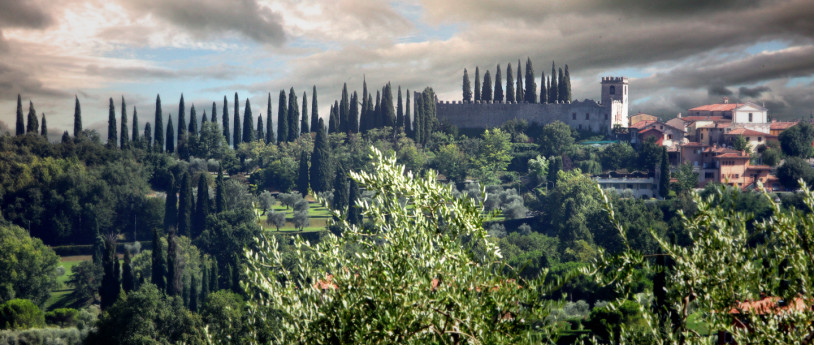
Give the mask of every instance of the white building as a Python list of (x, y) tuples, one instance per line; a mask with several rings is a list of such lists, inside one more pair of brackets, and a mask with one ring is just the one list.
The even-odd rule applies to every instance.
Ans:
[(603, 190), (612, 190), (621, 195), (623, 195), (630, 193), (631, 196), (642, 199), (653, 198), (657, 197), (658, 189), (658, 185), (655, 177), (629, 177), (627, 176), (617, 177), (610, 175), (601, 175), (592, 177), (599, 185)]

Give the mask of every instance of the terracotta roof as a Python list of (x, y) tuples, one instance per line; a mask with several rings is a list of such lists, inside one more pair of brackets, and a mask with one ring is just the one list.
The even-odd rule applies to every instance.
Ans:
[(656, 128), (646, 128), (648, 129), (643, 129), (637, 132), (640, 134), (641, 134), (652, 131), (656, 131), (660, 133), (663, 133), (663, 131)]
[(796, 120), (793, 122), (772, 122), (769, 129), (776, 130), (780, 129), (784, 130), (789, 128), (797, 124)]
[(726, 158), (748, 159), (751, 159), (751, 157), (747, 155), (742, 155), (739, 153), (724, 153), (714, 157), (715, 159)]
[(726, 103), (724, 104), (713, 104), (700, 106), (695, 108), (689, 109), (689, 111), (730, 111), (744, 104), (741, 103)]
[(721, 121), (732, 121), (721, 116), (686, 116), (681, 118), (680, 119), (686, 122), (707, 121), (714, 121), (712, 122)]
[(772, 137), (776, 137), (776, 136), (766, 133), (744, 128), (737, 128), (732, 130), (727, 133), (724, 134), (727, 135), (736, 135), (755, 136)]
[(747, 170), (771, 170), (771, 167), (767, 165), (751, 165), (747, 167)]
[(630, 128), (642, 129), (643, 128), (650, 124), (657, 122), (659, 121), (651, 120), (642, 120), (644, 121), (639, 121), (632, 125), (630, 125)]
[(792, 309), (796, 311), (804, 311), (812, 309), (804, 299), (798, 297), (793, 299), (790, 303), (783, 303), (783, 300), (779, 297), (771, 296), (755, 301), (748, 301), (736, 303), (738, 304), (728, 312), (731, 314), (740, 314), (744, 312), (760, 314), (777, 313), (783, 312)]

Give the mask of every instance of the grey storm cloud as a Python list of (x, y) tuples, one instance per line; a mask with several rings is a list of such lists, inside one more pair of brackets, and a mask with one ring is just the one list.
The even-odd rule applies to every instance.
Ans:
[(182, 69), (177, 70), (167, 68), (148, 66), (114, 67), (108, 67), (92, 64), (85, 67), (86, 74), (91, 75), (112, 77), (119, 78), (130, 78), (134, 80), (155, 79), (194, 78), (230, 79), (243, 74), (245, 72), (243, 68), (222, 64), (208, 66), (204, 68)]
[(188, 30), (192, 33), (203, 37), (222, 34), (224, 32), (234, 32), (258, 42), (279, 45), (285, 42), (286, 37), (281, 16), (267, 8), (260, 6), (256, 0), (175, 0), (171, 1), (159, 0), (136, 0), (132, 1), (122, 1), (123, 5), (135, 11), (145, 14), (149, 13), (174, 25)]
[(746, 87), (740, 87), (738, 91), (739, 97), (744, 98), (757, 98), (761, 96), (765, 92), (771, 91), (771, 88), (766, 86), (757, 86), (752, 88)]
[(711, 96), (730, 96), (734, 93), (733, 92), (727, 88), (723, 86), (718, 85), (716, 86), (712, 86), (708, 88), (708, 94)]
[(49, 26), (53, 21), (51, 16), (38, 1), (26, 0), (0, 0), (0, 27), (12, 27), (35, 28), (39, 29)]

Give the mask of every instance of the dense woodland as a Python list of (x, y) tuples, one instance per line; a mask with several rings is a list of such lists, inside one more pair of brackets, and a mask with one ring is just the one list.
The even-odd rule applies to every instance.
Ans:
[[(732, 309), (734, 303), (766, 296), (811, 299), (811, 239), (814, 199), (808, 192), (771, 195), (712, 186), (694, 193), (697, 175), (683, 167), (660, 182), (662, 199), (645, 200), (599, 190), (589, 175), (608, 171), (651, 172), (666, 164), (666, 150), (650, 141), (637, 150), (623, 142), (600, 147), (581, 145), (579, 141), (601, 139), (558, 122), (543, 126), (516, 121), (476, 133), (465, 133), (435, 119), (435, 95), (431, 87), (416, 93), (386, 84), (374, 96), (365, 82), (361, 95), (344, 88), (326, 116), (320, 116), (317, 92), (280, 91), (275, 113), (269, 93), (264, 117), (254, 115), (248, 99), (241, 108), (237, 94), (202, 110), (186, 106), (182, 95), (175, 121), (163, 114), (159, 95), (152, 122), (140, 122), (137, 111), (110, 99), (108, 139), (82, 127), (81, 103), (76, 98), (73, 133), (65, 132), (60, 143), (47, 142), (46, 115), (38, 116), (32, 102), (26, 119), (18, 96), (16, 133), (0, 135), (0, 276), (0, 343), (136, 343), (621, 343), (711, 343), (724, 331), (739, 339), (758, 339), (787, 324), (801, 325), (783, 336), (800, 339), (812, 332), (810, 309), (768, 320), (716, 311)], [(549, 78), (538, 95), (530, 60), (523, 85), (518, 61), (516, 88), (509, 65), (505, 93), (499, 65), (493, 83), (487, 70), (481, 86), (479, 70), (475, 74), (475, 100), (570, 101), (570, 78), (567, 66)], [(324, 227), (308, 231), (319, 203), (332, 210)], [(88, 256), (66, 273), (59, 257)], [(750, 317), (751, 329), (734, 327), (737, 317)], [(53, 291), (69, 289), (70, 294), (56, 298)], [(469, 79), (464, 72), (464, 100)]]

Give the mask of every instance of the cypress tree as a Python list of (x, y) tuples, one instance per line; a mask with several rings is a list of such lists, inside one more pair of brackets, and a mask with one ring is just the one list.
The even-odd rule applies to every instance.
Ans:
[(272, 115), (271, 96), (269, 91), (267, 101), (266, 128), (265, 139), (266, 144), (272, 144), (276, 143), (275, 135), (273, 129)]
[(192, 232), (193, 238), (199, 237), (207, 227), (207, 217), (209, 213), (210, 207), (208, 184), (207, 185), (206, 174), (201, 173), (199, 177), (198, 184), (196, 207), (195, 214), (192, 220)]
[(411, 105), (410, 92), (408, 88), (406, 92), (405, 114), (404, 117), (404, 130), (407, 135), (407, 136), (412, 137), (412, 129), (410, 112), (411, 110)]
[(311, 156), (310, 181), (311, 189), (315, 192), (319, 192), (328, 191), (330, 188), (330, 177), (331, 172), (330, 163), (330, 149), (328, 141), (327, 134), (325, 130), (323, 121), (321, 119), (320, 121), (314, 145), (314, 149)]
[(303, 92), (302, 105), (301, 119), (300, 128), (302, 134), (306, 134), (310, 132), (308, 109), (307, 93), (305, 91)]
[[(462, 88), (462, 100), (466, 102), (471, 102), (472, 98), (472, 92), (470, 80), (469, 78), (467, 69), (465, 67), (463, 75)], [(409, 97), (409, 92), (408, 95)]]
[[(366, 122), (364, 126), (365, 126), (366, 130), (372, 129), (375, 122), (375, 113), (374, 104), (372, 96), (372, 92), (368, 93), (368, 97), (366, 113), (367, 113), (366, 118)], [(361, 127), (361, 122), (360, 125)]]
[(242, 136), (243, 142), (247, 143), (251, 143), (254, 139), (255, 133), (254, 134), (255, 128), (253, 124), (253, 117), (251, 109), (250, 100), (246, 98), (243, 116), (243, 129)]
[(348, 124), (349, 102), (349, 97), (347, 89), (347, 83), (344, 83), (341, 95), (338, 112), (339, 115), (338, 118), (339, 119), (338, 128), (340, 132), (347, 132)]
[(480, 101), (481, 99), (481, 85), (479, 67), (476, 67), (475, 78), (474, 97), (475, 101)]
[(205, 301), (210, 291), (210, 280), (211, 282), (209, 265), (204, 258), (202, 265), (201, 291), (200, 296), (201, 300)]
[(166, 193), (165, 205), (164, 226), (165, 230), (173, 229), (177, 228), (178, 223), (177, 194), (176, 196), (177, 189), (174, 177), (170, 175), (168, 187)]
[(660, 173), (659, 194), (662, 198), (666, 198), (669, 193), (669, 184), (670, 178), (669, 161), (666, 147), (662, 147), (662, 152), (660, 166)]
[(30, 101), (28, 114), (27, 117), (27, 124), (26, 133), (30, 133), (37, 134), (39, 131), (39, 121), (32, 101)]
[(234, 149), (237, 150), (239, 145), (242, 141), (242, 136), (240, 119), (239, 110), (239, 102), (237, 93), (235, 93), (234, 105), (233, 126), (233, 133), (232, 140)]
[(426, 144), (430, 139), (435, 121), (436, 116), (435, 111), (435, 96), (434, 92), (431, 88), (427, 87), (422, 93), (423, 99), (423, 113), (422, 126), (421, 128), (423, 132), (422, 135), (422, 144)]
[(329, 119), (328, 132), (330, 133), (334, 133), (338, 131), (336, 120), (337, 117), (335, 113), (336, 113), (336, 107), (332, 104), (331, 107), (329, 111)]
[(548, 88), (546, 82), (546, 78), (544, 70), (542, 73), (541, 71), (541, 88), (539, 101), (541, 104), (548, 103), (549, 103), (548, 96)]
[(567, 95), (566, 87), (564, 79), (563, 70), (562, 68), (558, 68), (558, 101), (562, 103), (565, 102)]
[(123, 149), (128, 149), (130, 145), (129, 132), (127, 122), (128, 122), (126, 110), (126, 105), (124, 97), (122, 95), (121, 108), (121, 112), (120, 147)]
[(198, 123), (196, 110), (194, 104), (191, 106), (190, 113), (190, 122), (188, 126), (188, 135), (191, 137), (197, 136), (198, 130)]
[(155, 122), (154, 139), (154, 143), (153, 147), (159, 152), (164, 152), (164, 147), (165, 143), (164, 136), (163, 119), (160, 95), (157, 95), (156, 102), (154, 124)]
[(178, 234), (181, 236), (186, 236), (191, 238), (191, 225), (192, 211), (194, 207), (193, 202), (191, 183), (191, 178), (187, 172), (184, 172), (181, 179), (181, 184), (179, 193), (178, 214)]
[(138, 119), (137, 110), (135, 106), (134, 107), (133, 114), (132, 133), (132, 137), (131, 139), (133, 143), (138, 143), (140, 142), (138, 125)]
[(348, 130), (349, 132), (356, 133), (359, 131), (359, 104), (358, 95), (355, 90), (351, 96), (350, 101)]
[(340, 107), (338, 101), (335, 100), (334, 107), (333, 105), (334, 109), (333, 115), (331, 119), (335, 125), (335, 126), (332, 132), (339, 132), (340, 130), (340, 122), (339, 115)]
[(226, 140), (227, 145), (232, 143), (231, 137), (231, 133), (229, 123), (230, 117), (229, 119), (228, 102), (227, 97), (224, 95), (223, 107), (222, 116), (223, 134)]
[(210, 121), (212, 124), (216, 124), (217, 122), (217, 113), (216, 102), (212, 102), (212, 105)]
[(173, 153), (175, 150), (175, 137), (171, 114), (169, 114), (169, 115), (166, 132), (166, 151), (169, 153)]
[(341, 214), (346, 214), (349, 200), (349, 190), (348, 175), (344, 168), (343, 168), (341, 164), (338, 164), (335, 175), (333, 189), (334, 187), (333, 202), (333, 209), (340, 211)]
[(108, 132), (108, 140), (107, 145), (114, 148), (117, 146), (118, 140), (115, 110), (114, 104), (112, 98), (109, 98), (109, 109)]
[(558, 173), (562, 168), (562, 158), (557, 156), (558, 157), (551, 157), (550, 164), (547, 177), (547, 181), (552, 182), (552, 188), (556, 187), (558, 178)]
[(70, 135), (67, 130), (65, 130), (62, 137), (61, 142), (62, 143), (64, 144), (70, 142)]
[(168, 242), (167, 263), (167, 293), (171, 296), (177, 296), (182, 292), (181, 279), (181, 272), (179, 271), (178, 258), (178, 247), (175, 229), (170, 229), (167, 242)]
[(47, 129), (46, 118), (44, 113), (42, 113), (41, 123), (40, 130), (40, 134), (47, 139), (48, 132)]
[[(314, 84), (312, 91), (311, 119), (310, 120), (310, 132), (315, 132), (319, 129), (317, 127), (318, 125), (319, 117), (318, 108), (317, 91)], [(302, 114), (305, 116), (305, 113)]]
[(517, 75), (515, 91), (516, 95), (515, 94), (515, 99), (518, 103), (522, 103), (525, 101), (524, 96), (525, 96), (523, 79), (522, 76), (522, 66), (518, 58), (517, 69)]
[(198, 312), (199, 287), (198, 282), (195, 276), (193, 275), (190, 282), (190, 293), (189, 310), (194, 312)]
[(373, 116), (371, 116), (371, 123), (370, 128), (378, 128), (382, 126), (382, 120), (381, 113), (382, 115), (381, 95), (381, 91), (377, 90), (375, 106), (373, 112)]
[(206, 109), (204, 109), (204, 110), (201, 121), (201, 132), (203, 129), (204, 125), (208, 122), (208, 118), (206, 113)]
[(550, 103), (554, 103), (554, 100), (550, 98), (553, 94), (552, 95), (551, 81), (551, 77), (547, 78), (547, 81), (543, 81), (544, 85), (547, 85), (547, 102)]
[(304, 197), (308, 194), (309, 184), (309, 172), (308, 157), (306, 151), (302, 149), (300, 156), (299, 163), (298, 176), (296, 186), (297, 191)]
[(413, 133), (413, 138), (417, 145), (422, 142), (422, 124), (423, 98), (420, 93), (416, 92), (414, 94), (414, 110)]
[(524, 101), (531, 103), (537, 103), (537, 88), (534, 75), (534, 72), (530, 58), (527, 58), (526, 66), (525, 79), (525, 90)]
[(397, 104), (396, 111), (396, 127), (402, 127), (403, 129), (404, 123), (404, 119), (402, 93), (400, 85), (398, 88)]
[(296, 141), (297, 138), (299, 138), (299, 107), (297, 97), (293, 87), (291, 87), (289, 92), (288, 107), (287, 111), (288, 113), (288, 141)]
[(360, 225), (362, 222), (361, 211), (356, 205), (358, 197), (358, 187), (356, 181), (350, 178), (349, 188), (348, 207), (347, 219), (350, 224), (355, 225)]
[(122, 269), (122, 289), (128, 293), (135, 290), (135, 276), (132, 265), (131, 258), (129, 250), (125, 250), (124, 257), (124, 263)]
[(500, 65), (498, 64), (496, 68), (497, 68), (495, 76), (494, 91), (494, 101), (501, 102), (504, 100), (504, 96), (502, 84), (502, 77)]
[(492, 101), (493, 99), (493, 92), (491, 78), (490, 71), (487, 70), (484, 75), (483, 81), (483, 85), (481, 95), (481, 100), (488, 101)]
[[(82, 123), (80, 102), (78, 100), (78, 96), (75, 95), (75, 102), (74, 125), (74, 137), (78, 137), (81, 135), (83, 128)], [(20, 101), (18, 94), (18, 105)], [(21, 108), (20, 110), (20, 117), (21, 115)]]
[(144, 134), (145, 148), (146, 146), (147, 151), (151, 151), (152, 149), (152, 129), (151, 125), (148, 121), (145, 125)]
[(216, 208), (216, 212), (219, 213), (224, 211), (226, 206), (225, 197), (224, 182), (222, 168), (219, 164), (218, 173), (216, 181), (216, 194), (215, 198)]
[(568, 65), (566, 63), (565, 67), (564, 74), (565, 85), (564, 90), (565, 93), (564, 100), (570, 103), (572, 99), (571, 90), (571, 85), (569, 69)]
[(23, 117), (22, 107), (21, 102), (21, 98), (20, 94), (18, 94), (16, 114), (16, 132), (15, 132), (17, 136), (20, 136), (25, 134), (25, 127)]
[(183, 94), (181, 94), (181, 98), (179, 104), (178, 122), (177, 137), (179, 141), (178, 146), (182, 144), (181, 142), (182, 138), (185, 138), (188, 130), (186, 121), (186, 117), (185, 104)]
[(231, 280), (232, 278), (231, 287), (232, 291), (238, 294), (242, 294), (241, 285), (240, 287), (241, 266), (239, 260), (240, 259), (236, 257), (234, 265), (234, 270), (232, 270)]
[(359, 130), (361, 132), (365, 132), (368, 130), (367, 125), (369, 115), (368, 112), (368, 94), (366, 82), (366, 79), (363, 79), (363, 85), (362, 104), (361, 113), (360, 111)]
[(264, 123), (263, 122), (262, 115), (261, 113), (258, 117), (257, 122), (257, 128), (256, 135), (255, 137), (259, 140), (265, 141)]
[(552, 61), (552, 65), (551, 72), (549, 90), (549, 103), (554, 103), (559, 99), (558, 90), (558, 83), (554, 61)]
[(166, 273), (166, 260), (163, 245), (161, 241), (161, 235), (158, 229), (153, 229), (152, 252), (152, 263), (151, 282), (161, 291), (165, 291), (166, 287), (165, 279)]
[(383, 125), (389, 127), (395, 127), (397, 118), (395, 111), (395, 106), (393, 101), (393, 97), (392, 88), (389, 81), (385, 87), (385, 91), (383, 95), (382, 107), (383, 109)]
[(210, 291), (214, 292), (219, 291), (219, 284), (218, 263), (216, 257), (212, 257), (212, 271), (210, 274)]
[(106, 309), (115, 303), (118, 298), (120, 291), (120, 284), (117, 267), (118, 261), (116, 257), (116, 247), (115, 236), (111, 235), (105, 237), (105, 253), (103, 256), (102, 264), (103, 268), (103, 276), (100, 288), (101, 306), (102, 309)]
[(286, 95), (284, 90), (280, 90), (278, 101), (278, 111), (277, 136), (278, 142), (286, 142), (288, 138), (288, 116)]
[(507, 73), (506, 71), (507, 76), (506, 81), (506, 101), (510, 103), (515, 101), (515, 95), (514, 78), (511, 63), (509, 63), (507, 67)]

